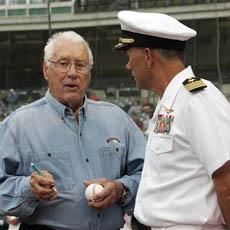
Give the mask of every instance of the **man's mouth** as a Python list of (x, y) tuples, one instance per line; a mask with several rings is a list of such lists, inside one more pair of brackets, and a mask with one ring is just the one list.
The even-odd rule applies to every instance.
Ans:
[(75, 90), (79, 88), (77, 84), (71, 83), (68, 83), (64, 84), (64, 87), (72, 90)]

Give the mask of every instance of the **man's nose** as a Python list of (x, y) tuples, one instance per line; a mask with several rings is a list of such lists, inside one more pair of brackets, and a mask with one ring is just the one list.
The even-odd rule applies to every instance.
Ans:
[(67, 74), (72, 77), (72, 76), (76, 77), (77, 73), (76, 66), (75, 68), (75, 63), (71, 63), (68, 71)]

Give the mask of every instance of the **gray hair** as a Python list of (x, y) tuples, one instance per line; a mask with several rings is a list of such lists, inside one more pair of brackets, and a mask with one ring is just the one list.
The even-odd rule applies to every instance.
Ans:
[(56, 43), (64, 38), (70, 39), (71, 40), (77, 43), (84, 43), (86, 46), (88, 50), (88, 54), (90, 67), (94, 66), (93, 65), (93, 57), (92, 52), (87, 41), (80, 35), (73, 31), (65, 31), (63, 32), (58, 32), (52, 35), (48, 40), (45, 47), (44, 48), (44, 61), (46, 62), (52, 58), (53, 56), (54, 50)]

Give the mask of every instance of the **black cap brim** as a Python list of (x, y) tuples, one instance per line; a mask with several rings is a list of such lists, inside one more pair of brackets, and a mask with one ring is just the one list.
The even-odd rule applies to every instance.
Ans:
[(131, 47), (143, 47), (156, 48), (167, 49), (180, 50), (184, 50), (185, 46), (185, 41), (182, 41), (157, 37), (141, 34), (134, 33), (129, 31), (126, 31), (122, 30), (122, 35), (119, 40), (119, 43), (114, 46), (114, 50), (126, 50)]

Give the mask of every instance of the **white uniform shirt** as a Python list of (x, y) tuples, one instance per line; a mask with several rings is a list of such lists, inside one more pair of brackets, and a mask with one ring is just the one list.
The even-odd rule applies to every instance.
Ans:
[(146, 225), (154, 227), (164, 227), (178, 225), (187, 225), (200, 226), (205, 224), (218, 226), (224, 223), (211, 177), (212, 173), (230, 159), (230, 104), (215, 86), (209, 81), (203, 80), (208, 87), (197, 92), (190, 92), (183, 86), (183, 81), (190, 77), (194, 77), (191, 67), (188, 67), (174, 77), (166, 89), (162, 98), (158, 103), (154, 114), (150, 124), (150, 130), (146, 150), (146, 156), (139, 189), (137, 194), (135, 210), (134, 214), (139, 221)]

